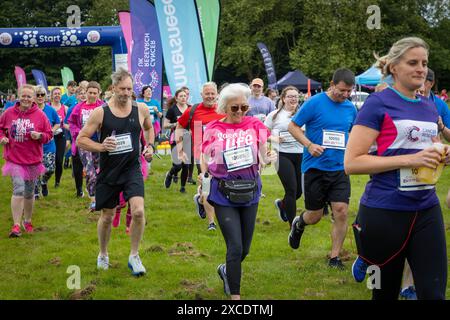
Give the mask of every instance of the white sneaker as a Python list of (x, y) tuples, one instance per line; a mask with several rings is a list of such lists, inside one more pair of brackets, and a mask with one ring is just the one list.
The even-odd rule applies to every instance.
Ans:
[(103, 256), (99, 255), (97, 259), (97, 268), (103, 270), (108, 270), (110, 265), (109, 262), (109, 257), (107, 256)]
[(146, 270), (141, 261), (139, 255), (131, 256), (130, 254), (128, 262), (128, 266), (130, 269), (132, 273), (132, 275), (136, 276), (140, 276), (145, 274), (146, 272)]

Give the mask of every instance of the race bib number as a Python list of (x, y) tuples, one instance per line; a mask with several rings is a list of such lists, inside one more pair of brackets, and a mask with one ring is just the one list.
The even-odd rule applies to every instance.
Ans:
[(247, 146), (228, 150), (223, 152), (224, 160), (228, 172), (237, 171), (235, 170), (244, 169), (250, 167), (254, 164), (253, 154), (252, 150), (250, 146)]
[(90, 114), (88, 113), (83, 113), (82, 116), (82, 125), (84, 126), (87, 122), (89, 118)]
[(132, 142), (130, 133), (125, 133), (127, 134), (123, 134), (117, 135), (115, 136), (117, 145), (115, 150), (110, 152), (109, 151), (109, 155), (115, 155), (127, 153), (132, 152), (133, 150)]
[(345, 132), (327, 130), (323, 130), (323, 139), (322, 146), (326, 148), (338, 149), (345, 150)]
[(419, 180), (418, 176), (419, 170), (418, 168), (401, 168), (403, 169), (399, 169), (399, 185), (398, 189), (401, 191), (413, 191), (433, 189), (434, 185), (425, 184)]
[(298, 141), (287, 131), (280, 131), (279, 133), (279, 137), (283, 139), (282, 140), (281, 143), (285, 144), (294, 143)]

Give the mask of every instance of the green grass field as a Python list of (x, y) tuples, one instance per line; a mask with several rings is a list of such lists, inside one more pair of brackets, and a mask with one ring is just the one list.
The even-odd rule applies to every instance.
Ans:
[[(152, 166), (153, 174), (146, 183), (146, 216), (148, 222), (141, 247), (140, 255), (149, 273), (143, 278), (133, 278), (127, 267), (130, 238), (125, 234), (124, 215), (120, 227), (113, 230), (109, 249), (111, 268), (107, 271), (99, 271), (95, 268), (98, 249), (96, 226), (98, 214), (88, 213), (89, 198), (76, 199), (74, 183), (69, 170), (65, 170), (60, 189), (55, 190), (53, 186), (54, 180), (50, 179), (50, 196), (36, 202), (33, 223), (37, 231), (31, 235), (25, 234), (19, 239), (9, 239), (8, 235), (12, 222), (10, 207), (11, 183), (8, 177), (0, 177), (0, 249), (2, 260), (0, 267), (0, 299), (226, 299), (221, 282), (216, 272), (217, 265), (225, 261), (225, 244), (220, 231), (207, 231), (207, 221), (199, 218), (195, 212), (192, 197), (197, 187), (188, 185), (186, 195), (178, 191), (179, 185), (175, 184), (167, 191), (163, 186), (164, 173), (170, 168), (169, 156), (161, 160), (155, 159)], [(282, 188), (277, 175), (263, 175), (263, 191), (267, 196), (261, 199), (251, 252), (244, 262), (241, 293), (243, 299), (295, 299), (310, 300), (333, 299), (370, 299), (371, 294), (365, 283), (359, 284), (353, 280), (350, 269), (356, 250), (350, 227), (344, 245), (345, 271), (330, 270), (325, 263), (330, 247), (330, 218), (326, 217), (316, 226), (308, 227), (299, 250), (293, 251), (287, 243), (289, 229), (287, 224), (280, 221), (273, 205), (274, 199), (282, 196)], [(349, 227), (355, 216), (367, 176), (353, 176), (352, 181), (352, 196), (349, 215)], [(81, 273), (81, 290), (67, 289), (68, 266), (79, 266)], [(438, 193), (443, 204), (449, 186), (450, 172), (448, 168), (441, 178)], [(444, 212), (448, 239), (450, 226), (449, 210), (445, 207)], [(303, 197), (298, 202), (298, 207), (303, 207)], [(446, 296), (450, 298), (450, 288)]]

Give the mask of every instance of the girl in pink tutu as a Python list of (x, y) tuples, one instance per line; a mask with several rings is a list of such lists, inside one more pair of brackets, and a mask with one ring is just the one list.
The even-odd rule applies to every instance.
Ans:
[(22, 225), (27, 233), (33, 233), (33, 227), (31, 221), (34, 204), (34, 185), (39, 176), (46, 171), (42, 163), (43, 153), (43, 144), (49, 142), (53, 137), (52, 129), (48, 120), (43, 111), (40, 110), (35, 102), (36, 96), (36, 92), (33, 86), (29, 85), (23, 85), (19, 90), (19, 99), (17, 103), (2, 114), (0, 118), (0, 144), (4, 146), (4, 158), (6, 161), (2, 171), (4, 176), (11, 176), (13, 187), (13, 194), (11, 200), (11, 206), (14, 224), (9, 235), (11, 237), (21, 237), (21, 228), (22, 216), (24, 216)]

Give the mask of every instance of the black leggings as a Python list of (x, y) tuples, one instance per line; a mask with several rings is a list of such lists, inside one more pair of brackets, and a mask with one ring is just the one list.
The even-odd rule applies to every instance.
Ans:
[(245, 258), (249, 252), (250, 247), (254, 230), (257, 212), (258, 204), (253, 205), (249, 207), (225, 207), (213, 203), (217, 220), (225, 240), (227, 248), (226, 259), (226, 272), (231, 294), (236, 295), (240, 295), (241, 269), (241, 263)]
[(302, 158), (303, 154), (299, 153), (287, 153), (279, 152), (279, 156), (278, 175), (281, 181), (285, 191), (284, 197), (282, 201), (285, 210), (290, 224), (291, 224), (296, 215), (296, 200), (300, 198), (302, 194), (301, 175), (301, 168)]
[(80, 158), (79, 152), (77, 149), (77, 153), (76, 156), (72, 155), (72, 165), (73, 177), (75, 181), (76, 189), (79, 194), (83, 191), (83, 165)]
[[(186, 184), (188, 176), (189, 164), (185, 164), (184, 162), (177, 164), (172, 159), (172, 167), (169, 173), (172, 176), (176, 176), (181, 170), (181, 187), (184, 187)], [(176, 147), (176, 145), (172, 143), (171, 148), (172, 157), (177, 156), (177, 153), (173, 151)]]
[(60, 183), (61, 178), (63, 170), (63, 164), (65, 152), (66, 144), (66, 139), (64, 133), (61, 133), (53, 137), (55, 141), (56, 146), (55, 165), (55, 183)]
[(445, 232), (440, 204), (422, 211), (397, 211), (367, 207), (361, 204), (355, 223), (359, 228), (353, 227), (359, 255), (371, 264), (379, 265), (381, 271), (380, 284), (380, 289), (373, 289), (372, 299), (376, 300), (380, 299), (389, 300), (398, 299), (401, 284), (405, 258), (407, 259), (412, 271), (418, 299), (445, 299), (447, 279), (447, 258)]

